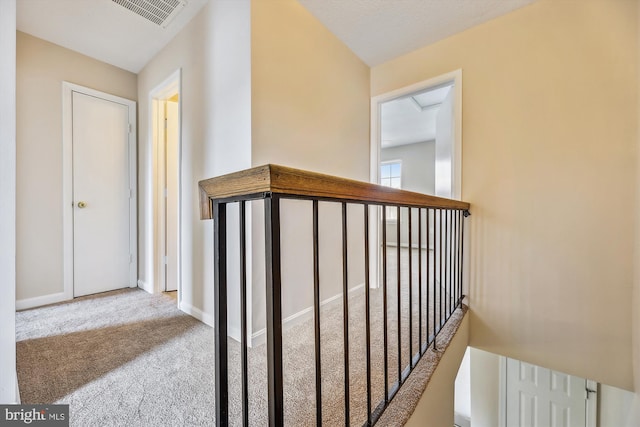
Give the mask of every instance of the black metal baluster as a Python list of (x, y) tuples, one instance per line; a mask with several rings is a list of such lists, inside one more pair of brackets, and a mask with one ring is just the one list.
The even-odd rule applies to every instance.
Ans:
[(444, 224), (443, 211), (441, 208), (439, 211), (439, 277), (438, 291), (439, 297), (439, 307), (438, 328), (438, 332), (442, 329), (443, 309), (443, 305), (444, 299), (442, 294), (443, 284), (443, 266), (444, 268), (443, 259), (444, 252), (443, 247), (443, 232)]
[(213, 201), (212, 211), (214, 222), (213, 236), (214, 240), (214, 318), (215, 350), (215, 393), (216, 415), (216, 426), (228, 426), (228, 366), (227, 337), (227, 287), (226, 220), (226, 204), (218, 201)]
[(314, 279), (314, 320), (315, 344), (316, 396), (316, 425), (322, 426), (322, 391), (321, 368), (321, 351), (320, 306), (319, 266), (319, 229), (318, 206), (318, 200), (313, 200), (313, 257)]
[(384, 388), (385, 406), (389, 400), (388, 377), (388, 342), (387, 323), (388, 323), (387, 302), (387, 235), (386, 206), (382, 206), (382, 240), (383, 264), (382, 268), (383, 272), (383, 339), (384, 361)]
[(445, 271), (447, 279), (445, 280), (447, 292), (447, 297), (445, 301), (446, 307), (446, 319), (448, 319), (452, 311), (451, 309), (452, 305), (451, 279), (452, 275), (451, 266), (451, 245), (452, 241), (451, 228), (451, 210), (447, 209), (446, 212), (446, 217), (445, 246), (446, 250), (445, 257), (445, 263), (446, 269)]
[(366, 358), (367, 401), (367, 424), (369, 427), (372, 423), (371, 409), (372, 405), (371, 398), (371, 360), (370, 337), (370, 287), (369, 242), (369, 205), (365, 204), (364, 207), (364, 238), (365, 270), (365, 322)]
[(456, 307), (458, 306), (461, 294), (459, 290), (460, 282), (458, 274), (461, 266), (460, 253), (460, 243), (459, 239), (460, 233), (460, 217), (461, 213), (458, 209), (456, 212), (456, 243), (457, 241), (456, 248), (456, 271), (455, 269), (456, 275)]
[(455, 273), (453, 269), (453, 242), (454, 244), (453, 235), (453, 212), (450, 208), (447, 212), (449, 219), (449, 230), (447, 240), (449, 243), (449, 316), (446, 317), (449, 318), (453, 312), (454, 308), (453, 305), (455, 302), (454, 295), (455, 297), (455, 289), (453, 286), (453, 277)]
[(418, 208), (418, 299), (419, 297), (418, 312), (419, 327), (418, 334), (418, 351), (421, 356), (422, 354), (422, 288), (422, 208)]
[(457, 283), (458, 291), (458, 301), (460, 304), (462, 297), (462, 281), (460, 276), (460, 272), (462, 269), (462, 258), (461, 254), (462, 246), (461, 236), (462, 226), (464, 220), (462, 211), (458, 211), (458, 224), (457, 235), (458, 247), (457, 249), (458, 265), (456, 273), (458, 279)]
[(429, 347), (429, 312), (430, 308), (429, 289), (430, 288), (429, 284), (431, 275), (430, 274), (430, 242), (430, 209), (427, 208), (426, 211), (426, 286), (425, 290), (426, 294), (426, 310), (425, 314), (426, 322), (426, 346)]
[(246, 290), (247, 286), (246, 277), (246, 239), (245, 235), (246, 227), (246, 203), (243, 199), (239, 204), (240, 228), (240, 274), (241, 324), (241, 359), (242, 403), (242, 410), (243, 426), (247, 427), (249, 424), (248, 379), (247, 341), (247, 329)]
[(453, 209), (452, 214), (452, 255), (452, 270), (453, 274), (452, 278), (453, 296), (453, 300), (454, 306), (452, 312), (457, 308), (457, 303), (458, 299), (457, 295), (458, 287), (457, 273), (458, 269), (458, 263), (457, 254), (458, 244), (457, 240), (458, 220), (458, 211)]
[(402, 348), (401, 309), (401, 255), (400, 251), (401, 247), (401, 217), (400, 219), (401, 211), (400, 206), (397, 206), (397, 241), (397, 282), (397, 342), (398, 346), (397, 350), (398, 364), (398, 387), (402, 382), (402, 362), (401, 358)]
[(433, 255), (433, 333), (434, 351), (436, 348), (436, 341), (435, 339), (437, 331), (437, 323), (436, 319), (438, 310), (437, 303), (437, 258), (438, 253), (437, 248), (437, 235), (438, 231), (437, 226), (437, 210), (433, 208), (433, 217), (434, 233), (433, 240), (434, 246)]
[[(276, 194), (267, 194), (264, 200), (265, 218), (266, 289), (267, 341), (268, 398), (269, 414), (269, 426), (284, 426), (283, 377), (282, 338), (282, 310), (281, 287), (281, 258), (280, 235), (280, 197)], [(219, 425), (226, 427), (227, 423)]]
[(464, 218), (469, 215), (466, 210), (463, 214), (463, 218), (461, 218), (460, 244), (461, 248), (460, 250), (461, 264), (459, 273), (460, 281), (460, 297), (463, 298), (463, 282), (464, 252), (464, 228), (465, 223)]
[(412, 282), (412, 272), (413, 274), (412, 265), (412, 235), (411, 237), (412, 229), (412, 210), (409, 206), (407, 209), (408, 213), (408, 250), (409, 282), (409, 352), (409, 366), (413, 368), (413, 318), (413, 300), (412, 295), (413, 291)]
[(343, 324), (344, 352), (344, 376), (345, 382), (344, 386), (345, 410), (345, 425), (348, 426), (350, 422), (350, 406), (349, 383), (349, 348), (348, 325), (349, 321), (348, 302), (348, 275), (347, 244), (347, 206), (345, 202), (342, 202), (342, 242), (343, 264), (343, 316), (344, 320)]

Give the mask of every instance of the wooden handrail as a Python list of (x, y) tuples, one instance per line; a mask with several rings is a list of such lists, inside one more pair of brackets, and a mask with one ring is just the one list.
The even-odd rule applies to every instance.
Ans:
[(205, 180), (199, 181), (200, 195), (200, 213), (201, 219), (212, 219), (210, 199), (223, 199), (268, 192), (296, 196), (304, 196), (343, 200), (399, 205), (406, 206), (469, 210), (469, 203), (402, 190), (395, 189), (379, 185), (276, 165), (269, 164)]

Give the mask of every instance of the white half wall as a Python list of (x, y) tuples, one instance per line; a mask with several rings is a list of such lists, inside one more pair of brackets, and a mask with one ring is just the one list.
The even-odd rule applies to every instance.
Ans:
[(0, 5), (0, 82), (0, 292), (2, 296), (0, 300), (0, 362), (0, 404), (10, 404), (18, 402), (16, 368), (15, 323), (15, 293), (16, 273), (15, 269), (16, 251), (16, 231), (15, 227), (16, 217), (16, 0), (1, 0)]

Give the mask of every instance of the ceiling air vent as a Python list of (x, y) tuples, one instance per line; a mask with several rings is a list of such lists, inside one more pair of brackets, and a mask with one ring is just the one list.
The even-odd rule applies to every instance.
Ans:
[(173, 18), (186, 6), (186, 0), (111, 0), (115, 3), (124, 7), (129, 10), (161, 27), (166, 28)]

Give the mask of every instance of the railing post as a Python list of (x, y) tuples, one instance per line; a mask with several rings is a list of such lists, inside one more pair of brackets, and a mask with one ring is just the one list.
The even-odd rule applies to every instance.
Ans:
[(282, 322), (281, 275), (280, 219), (280, 196), (271, 193), (264, 198), (265, 220), (266, 288), (267, 355), (269, 414), (269, 427), (284, 426), (283, 394)]
[(212, 208), (214, 223), (214, 311), (215, 365), (215, 388), (216, 426), (228, 426), (228, 363), (227, 340), (227, 258), (226, 249), (227, 245), (226, 238), (226, 204), (214, 200)]

